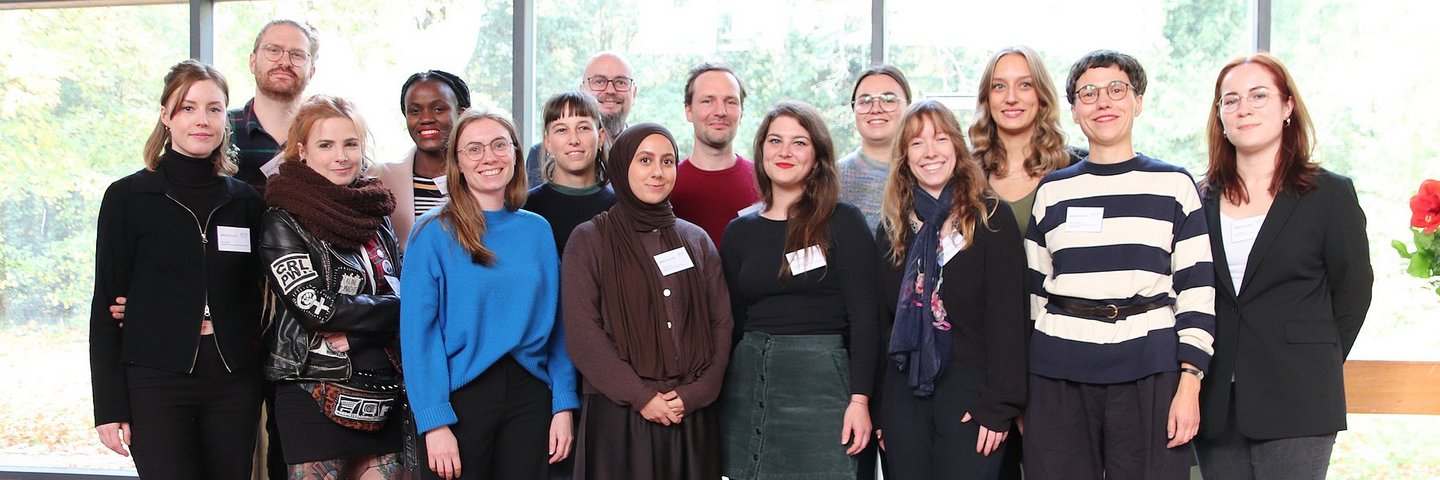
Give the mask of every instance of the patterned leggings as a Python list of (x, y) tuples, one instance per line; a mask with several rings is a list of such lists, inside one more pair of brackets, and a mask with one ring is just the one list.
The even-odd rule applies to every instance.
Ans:
[(311, 462), (289, 465), (287, 471), (289, 480), (407, 480), (413, 477), (412, 472), (406, 470), (397, 453)]

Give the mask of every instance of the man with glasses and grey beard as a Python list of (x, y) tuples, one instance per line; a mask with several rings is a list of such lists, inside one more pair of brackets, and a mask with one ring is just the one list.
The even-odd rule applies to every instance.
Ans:
[(248, 183), (263, 194), (268, 170), (271, 174), (278, 169), (278, 163), (267, 166), (284, 144), (290, 127), (301, 102), (303, 93), (315, 71), (315, 61), (318, 55), (319, 41), (314, 28), (305, 23), (288, 19), (276, 19), (266, 24), (257, 35), (248, 63), (250, 71), (255, 77), (256, 95), (241, 108), (230, 110), (228, 114), (233, 145), (240, 150), (239, 170), (235, 177)]
[[(600, 105), (601, 121), (606, 137), (605, 142), (606, 148), (628, 125), (628, 117), (634, 105), (638, 90), (631, 65), (626, 59), (613, 52), (601, 52), (592, 57), (587, 64), (580, 82), (579, 91), (585, 92), (595, 97)], [(529, 150), (526, 156), (526, 171), (530, 186), (535, 186), (545, 182), (541, 174), (542, 157), (541, 142), (536, 142)]]

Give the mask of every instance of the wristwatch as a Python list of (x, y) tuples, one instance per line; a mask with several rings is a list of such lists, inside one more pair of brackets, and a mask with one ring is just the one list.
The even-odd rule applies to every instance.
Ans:
[(1196, 376), (1198, 380), (1203, 380), (1206, 374), (1202, 371), (1197, 369), (1186, 367), (1181, 367), (1180, 370), (1182, 373), (1186, 373), (1191, 374)]

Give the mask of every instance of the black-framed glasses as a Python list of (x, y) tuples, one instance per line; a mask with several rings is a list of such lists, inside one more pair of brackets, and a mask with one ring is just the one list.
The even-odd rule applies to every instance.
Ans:
[[(1250, 91), (1244, 98), (1247, 98), (1251, 107), (1257, 109), (1267, 106), (1269, 98), (1273, 95), (1268, 88), (1258, 88)], [(1231, 93), (1223, 95), (1217, 104), (1223, 113), (1233, 113), (1237, 111), (1242, 99), (1242, 95), (1235, 93)]]
[(606, 89), (608, 85), (613, 84), (616, 91), (621, 92), (629, 91), (633, 86), (633, 79), (622, 76), (611, 78), (599, 75), (585, 79), (589, 88), (594, 91), (602, 91)]
[(492, 155), (499, 158), (506, 158), (513, 155), (513, 144), (510, 140), (503, 138), (499, 138), (489, 143), (471, 142), (457, 149), (457, 153), (472, 161), (477, 161), (483, 158), (488, 148)]
[(863, 94), (857, 97), (851, 104), (855, 112), (861, 114), (874, 112), (878, 104), (880, 113), (887, 113), (896, 111), (899, 108), (900, 98), (896, 93), (886, 93), (875, 95)]
[(298, 66), (305, 66), (310, 61), (310, 53), (300, 50), (286, 50), (278, 46), (272, 44), (267, 44), (259, 48), (266, 59), (272, 62), (278, 62), (283, 56), (288, 54), (291, 65)]
[(1127, 92), (1134, 87), (1127, 82), (1119, 80), (1115, 80), (1102, 87), (1091, 84), (1084, 85), (1077, 88), (1075, 95), (1080, 102), (1086, 104), (1093, 104), (1097, 102), (1103, 89), (1110, 100), (1115, 101), (1125, 98)]

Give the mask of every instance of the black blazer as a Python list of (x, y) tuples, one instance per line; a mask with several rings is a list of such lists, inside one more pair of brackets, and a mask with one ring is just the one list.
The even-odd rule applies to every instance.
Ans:
[(1346, 428), (1342, 365), (1357, 337), (1371, 301), (1373, 278), (1366, 233), (1366, 220), (1350, 179), (1322, 169), (1316, 177), (1315, 188), (1302, 195), (1283, 193), (1277, 195), (1263, 223), (1247, 261), (1241, 291), (1237, 292), (1228, 267), (1220, 221), (1220, 192), (1209, 187), (1202, 192), (1216, 272), (1215, 310), (1217, 322), (1215, 353), (1201, 392), (1201, 435), (1209, 439), (1221, 435), (1227, 423), (1233, 388), (1235, 423), (1243, 436), (1258, 440), (1330, 434)]

